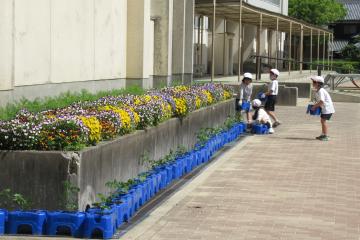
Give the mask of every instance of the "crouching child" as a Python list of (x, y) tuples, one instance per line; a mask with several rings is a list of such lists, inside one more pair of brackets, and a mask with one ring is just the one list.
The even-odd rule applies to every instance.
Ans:
[(253, 120), (253, 124), (263, 124), (267, 125), (270, 134), (274, 133), (274, 131), (270, 117), (263, 107), (261, 101), (258, 99), (256, 99), (252, 101), (252, 107), (254, 110), (253, 117), (252, 115)]

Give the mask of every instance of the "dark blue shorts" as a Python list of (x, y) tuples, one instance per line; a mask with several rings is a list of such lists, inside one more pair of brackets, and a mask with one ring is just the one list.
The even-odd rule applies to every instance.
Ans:
[(320, 115), (321, 119), (328, 120), (330, 120), (332, 116), (332, 114), (322, 114)]

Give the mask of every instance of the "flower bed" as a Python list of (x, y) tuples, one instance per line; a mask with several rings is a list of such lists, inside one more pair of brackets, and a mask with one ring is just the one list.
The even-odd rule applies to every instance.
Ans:
[[(17, 211), (11, 212), (0, 210), (0, 230), (4, 228), (6, 221), (6, 234), (17, 234), (21, 232), (18, 226), (23, 226), (30, 227), (31, 234), (38, 235), (44, 234), (51, 235), (62, 235), (62, 230), (66, 229), (69, 235), (76, 237), (90, 238), (97, 237), (108, 239), (112, 238), (116, 231), (125, 221), (129, 221), (139, 209), (143, 205), (153, 197), (156, 193), (165, 188), (174, 181), (195, 169), (196, 167), (209, 161), (214, 153), (220, 149), (227, 143), (232, 141), (242, 134), (246, 126), (242, 123), (232, 121), (226, 123), (223, 128), (211, 129), (207, 128), (200, 136), (198, 142), (192, 150), (178, 154), (173, 157), (167, 157), (156, 162), (151, 170), (145, 173), (140, 174), (138, 178), (130, 180), (126, 185), (120, 182), (114, 182), (111, 186), (115, 186), (114, 191), (102, 202), (84, 212), (47, 212), (43, 211), (29, 212), (21, 212)], [(12, 217), (5, 218), (6, 214)], [(0, 235), (4, 233), (0, 231)]]
[(95, 145), (101, 141), (113, 139), (118, 136), (124, 135), (132, 132), (137, 129), (144, 129), (150, 126), (155, 126), (164, 121), (173, 117), (183, 118), (193, 111), (200, 108), (228, 99), (232, 98), (232, 92), (230, 88), (220, 84), (207, 84), (189, 87), (180, 86), (158, 90), (151, 90), (145, 95), (137, 96), (133, 95), (104, 97), (92, 102), (84, 102), (74, 103), (66, 108), (49, 110), (37, 113), (31, 113), (25, 110), (20, 111), (14, 119), (0, 122), (0, 150), (78, 150), (86, 146)]

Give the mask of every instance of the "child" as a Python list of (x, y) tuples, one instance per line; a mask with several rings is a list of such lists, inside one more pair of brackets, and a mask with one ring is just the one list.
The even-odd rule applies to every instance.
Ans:
[[(250, 73), (244, 73), (244, 77), (240, 86), (240, 98), (241, 102), (239, 101), (238, 103), (241, 109), (241, 107), (242, 103), (247, 102), (250, 104), (251, 97), (252, 93), (253, 86), (252, 85), (252, 74)], [(251, 121), (250, 109), (243, 109), (246, 113), (248, 123), (252, 122)]]
[(323, 88), (324, 82), (324, 78), (320, 76), (312, 76), (311, 79), (313, 83), (313, 87), (314, 87), (316, 91), (315, 96), (315, 100), (316, 102), (312, 108), (313, 112), (314, 110), (315, 112), (316, 108), (321, 107), (321, 114), (320, 116), (321, 120), (320, 120), (322, 128), (322, 134), (319, 136), (315, 138), (322, 141), (327, 141), (328, 139), (328, 128), (326, 122), (326, 121), (331, 119), (332, 114), (336, 112), (335, 111), (333, 103), (331, 98), (328, 92)]
[(258, 99), (256, 99), (252, 101), (252, 106), (255, 111), (253, 116), (253, 120), (257, 122), (255, 123), (261, 124), (265, 124), (269, 128), (269, 132), (270, 134), (274, 133), (274, 130), (272, 126), (271, 120), (269, 116), (266, 111), (265, 111), (261, 105), (261, 101)]
[(271, 69), (270, 72), (270, 79), (271, 81), (268, 86), (268, 90), (265, 94), (267, 97), (267, 99), (265, 103), (265, 109), (268, 114), (269, 115), (273, 118), (275, 122), (274, 121), (273, 127), (275, 127), (281, 124), (274, 112), (278, 93), (278, 84), (277, 77), (278, 79), (280, 73), (279, 72), (277, 69)]

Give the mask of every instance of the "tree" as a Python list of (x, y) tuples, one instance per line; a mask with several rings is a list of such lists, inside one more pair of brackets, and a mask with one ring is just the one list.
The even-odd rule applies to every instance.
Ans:
[(335, 0), (289, 0), (289, 16), (306, 21), (306, 22), (318, 25), (327, 25), (330, 23), (343, 19), (346, 15), (347, 11), (343, 5)]
[(347, 59), (356, 60), (360, 59), (360, 48), (356, 47), (357, 46), (353, 44), (349, 44), (343, 48), (341, 52), (342, 56)]

